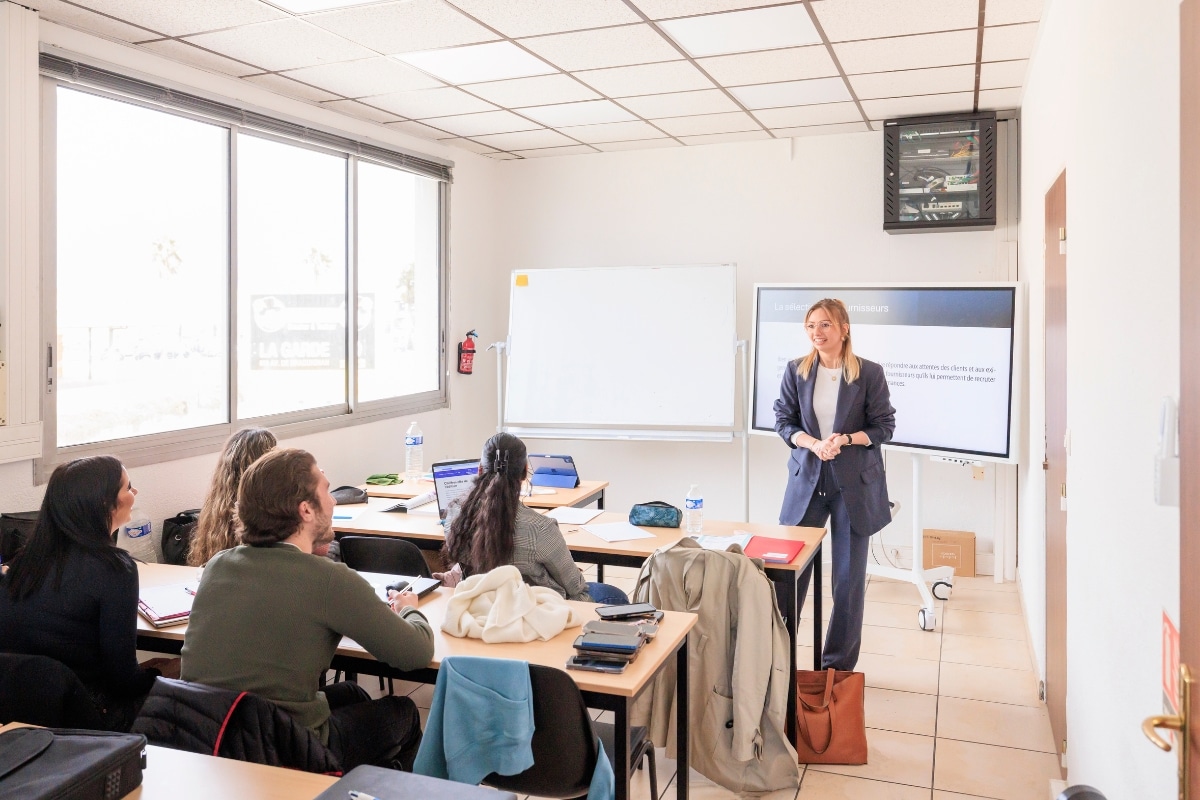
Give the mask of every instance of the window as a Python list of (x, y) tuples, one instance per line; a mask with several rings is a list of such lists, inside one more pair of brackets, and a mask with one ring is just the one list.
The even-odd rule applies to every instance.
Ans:
[[(53, 246), (46, 248), (44, 321), (50, 382), (44, 401), (44, 475), (59, 460), (100, 451), (118, 453), (130, 464), (159, 461), (216, 449), (231, 431), (249, 424), (271, 425), (286, 435), (304, 433), (446, 405), (444, 235), (449, 168), (174, 92), (163, 107), (164, 90), (88, 67), (84, 87), (49, 80), (46, 93), (47, 218)], [(42, 55), (43, 73), (79, 75), (80, 66)]]

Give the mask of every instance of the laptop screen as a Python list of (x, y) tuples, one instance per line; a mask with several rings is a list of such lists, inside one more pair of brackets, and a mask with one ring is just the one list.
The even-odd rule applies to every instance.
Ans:
[(479, 471), (480, 460), (475, 459), (435, 463), (431, 465), (439, 513), (443, 517), (453, 501), (469, 492), (474, 483)]

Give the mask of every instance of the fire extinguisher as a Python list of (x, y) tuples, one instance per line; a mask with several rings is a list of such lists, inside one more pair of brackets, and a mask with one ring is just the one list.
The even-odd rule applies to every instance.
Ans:
[(461, 374), (472, 374), (473, 368), (473, 362), (476, 350), (474, 340), (479, 337), (475, 330), (472, 330), (467, 333), (464, 341), (458, 344), (458, 372)]

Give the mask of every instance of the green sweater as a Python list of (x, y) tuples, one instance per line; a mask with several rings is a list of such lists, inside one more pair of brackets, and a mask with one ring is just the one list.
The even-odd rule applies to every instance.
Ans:
[(427, 666), (433, 657), (433, 632), (421, 612), (406, 608), (398, 616), (383, 602), (368, 583), (343, 564), (309, 554), (290, 545), (278, 544), (267, 547), (240, 546), (217, 554), (207, 563), (193, 605), (182, 652), (182, 679), (237, 691), (248, 691), (270, 699), (327, 741), (328, 702), (318, 687), (319, 675), (327, 669), (342, 637), (349, 636), (378, 660), (405, 671)]

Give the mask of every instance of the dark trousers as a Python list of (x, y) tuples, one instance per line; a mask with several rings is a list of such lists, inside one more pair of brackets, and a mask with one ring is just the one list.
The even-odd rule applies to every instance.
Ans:
[(624, 605), (629, 604), (629, 598), (623, 591), (616, 587), (605, 583), (591, 582), (587, 582), (588, 593), (594, 603), (608, 605)]
[[(840, 491), (831, 486), (825, 495), (815, 491), (803, 518), (797, 525), (811, 527), (822, 527), (830, 520), (831, 532), (829, 545), (832, 549), (832, 591), (834, 602), (825, 640), (822, 663), (824, 668), (852, 671), (857, 663), (861, 646), (866, 584), (866, 574), (870, 537), (853, 535), (847, 510)], [(802, 603), (811, 579), (812, 571), (811, 564), (801, 575), (797, 591)]]
[(390, 696), (374, 700), (355, 682), (341, 682), (323, 688), (330, 707), (328, 747), (339, 760), (344, 772), (362, 764), (403, 769), (410, 772), (421, 740), (419, 712), (411, 699), (401, 696)]

